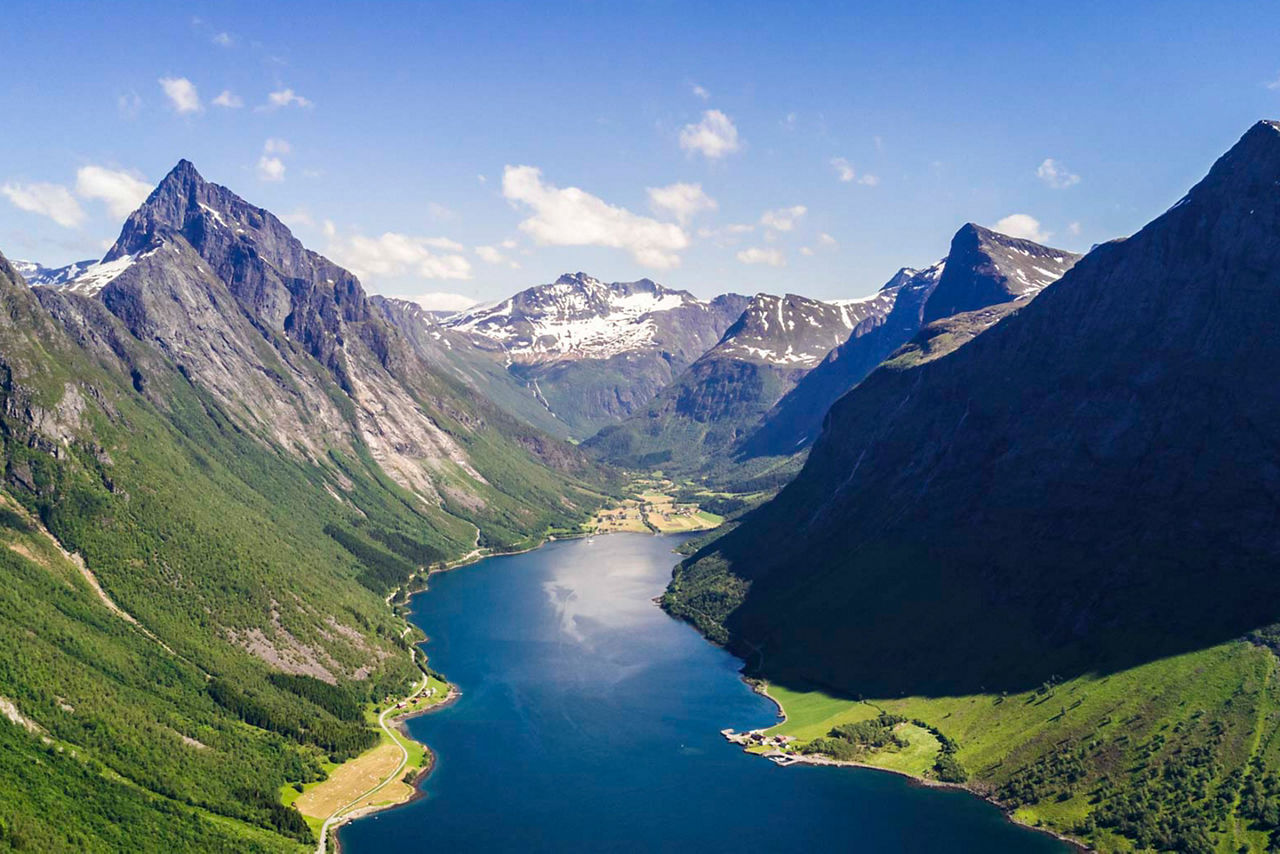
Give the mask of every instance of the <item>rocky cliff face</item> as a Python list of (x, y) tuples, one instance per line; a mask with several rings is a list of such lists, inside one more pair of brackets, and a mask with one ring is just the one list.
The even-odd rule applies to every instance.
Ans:
[(957, 348), (885, 365), (834, 405), (802, 475), (776, 499), (680, 570), (669, 601), (675, 610), (695, 601), (745, 644), (765, 649), (765, 669), (780, 678), (805, 679), (851, 691), (960, 692), (1035, 684), (1048, 676), (1118, 667), (1225, 640), (1277, 619), (1280, 590), (1277, 508), (1280, 504), (1280, 401), (1270, 367), (1280, 355), (1276, 294), (1280, 292), (1280, 125), (1265, 121), (1252, 128), (1179, 203), (1131, 238), (1098, 247), (1040, 296)]
[[(440, 351), (418, 346), (373, 302), (352, 274), (304, 247), (275, 216), (201, 177), (189, 161), (181, 161), (125, 223), (119, 238), (100, 263), (58, 291), (40, 288), (45, 305), (69, 326), (91, 331), (90, 308), (62, 294), (88, 295), (119, 319), (131, 334), (210, 395), (249, 435), (310, 463), (329, 469), (334, 453), (353, 459), (367, 452), (380, 469), (430, 506), (442, 505), (478, 520), (521, 492), (520, 478), (495, 486), (484, 470), (497, 465), (511, 475), (511, 458), (535, 480), (542, 464), (580, 469), (586, 461), (514, 421), (458, 374), (456, 366), (439, 363)], [(136, 370), (135, 386), (148, 393), (148, 373)], [(153, 403), (164, 407), (164, 390), (154, 391)]]
[(953, 238), (947, 258), (948, 263), (926, 305), (922, 319), (925, 324), (953, 315), (1032, 296), (1062, 276), (1080, 258), (1077, 254), (1001, 234), (968, 222)]
[(510, 363), (510, 371), (551, 411), (573, 436), (583, 437), (642, 408), (657, 391), (718, 341), (727, 327), (740, 315), (748, 299), (732, 293), (704, 303), (688, 292), (672, 290), (650, 280), (607, 284), (583, 273), (562, 275), (555, 283), (532, 287), (498, 304), (464, 312), (444, 321), (444, 326), (500, 346)]
[(829, 407), (900, 347), (908, 343), (927, 324), (923, 337), (937, 343), (965, 341), (989, 326), (1014, 307), (1035, 297), (1043, 288), (1055, 281), (1079, 259), (1077, 254), (996, 233), (969, 222), (954, 235), (947, 257), (925, 270), (902, 269), (879, 292), (894, 295), (893, 309), (873, 329), (858, 329), (767, 413), (756, 430), (735, 451), (740, 458), (785, 455), (807, 448), (816, 437)]

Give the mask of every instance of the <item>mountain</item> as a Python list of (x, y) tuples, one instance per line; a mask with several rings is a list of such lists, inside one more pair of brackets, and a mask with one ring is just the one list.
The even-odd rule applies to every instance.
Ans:
[(786, 455), (808, 447), (814, 440), (831, 405), (928, 324), (927, 337), (949, 336), (948, 329), (971, 337), (1057, 279), (1080, 258), (1077, 254), (1001, 234), (968, 222), (953, 237), (947, 257), (925, 270), (902, 269), (880, 291), (896, 295), (893, 306), (882, 322), (872, 329), (857, 330), (806, 376), (763, 417), (759, 426), (735, 450), (740, 459)]
[(376, 743), (361, 708), (420, 681), (424, 664), (406, 621), (388, 606), (389, 595), (430, 567), (476, 551), (524, 548), (552, 531), (575, 530), (600, 502), (609, 480), (579, 452), (510, 416), (444, 364), (433, 363), (390, 322), (351, 274), (302, 246), (275, 216), (202, 177), (183, 160), (130, 217), (101, 263), (67, 287), (31, 286), (0, 256), (0, 561), (6, 574), (0, 604), (0, 713), (15, 725), (0, 724), (0, 846), (44, 850), (164, 850), (299, 851), (316, 843), (298, 812), (280, 804), (281, 788), (322, 778), (326, 767)]
[(791, 294), (783, 296), (757, 294), (717, 344), (700, 357), (652, 400), (646, 410), (617, 425), (605, 428), (583, 445), (613, 463), (637, 467), (657, 466), (680, 471), (704, 470), (708, 463), (717, 461), (757, 420), (835, 347), (859, 331), (875, 329), (895, 305), (896, 291), (884, 290), (867, 299), (831, 304)]
[(669, 607), (746, 649), (765, 649), (764, 669), (776, 678), (823, 684), (848, 692), (958, 694), (1027, 687), (1048, 678), (1117, 670), (1236, 638), (1280, 618), (1280, 541), (1275, 536), (1280, 402), (1270, 367), (1280, 352), (1275, 294), (1280, 293), (1280, 193), (1280, 124), (1265, 121), (1252, 128), (1182, 200), (1131, 238), (1099, 246), (1035, 299), (960, 346), (918, 347), (887, 363), (835, 404), (800, 477), (740, 526), (681, 567), (668, 598)]
[(57, 286), (66, 284), (79, 276), (98, 262), (94, 259), (89, 259), (54, 268), (46, 267), (33, 261), (14, 260), (10, 262), (12, 269), (24, 279), (29, 286), (46, 285)]
[(506, 353), (499, 344), (483, 336), (465, 333), (442, 325), (439, 321), (452, 313), (430, 312), (413, 301), (373, 295), (372, 302), (405, 337), (423, 359), (439, 370), (446, 371), (475, 392), (534, 427), (561, 438), (568, 438), (569, 427), (551, 411), (535, 389), (508, 370)]
[(731, 293), (704, 303), (685, 291), (672, 290), (649, 280), (606, 284), (583, 273), (562, 275), (555, 283), (531, 287), (498, 304), (469, 310), (443, 321), (447, 328), (481, 337), (500, 346), (508, 357), (510, 371), (522, 380), (575, 437), (582, 438), (641, 409), (655, 393), (718, 341), (726, 328), (740, 315), (748, 299)]

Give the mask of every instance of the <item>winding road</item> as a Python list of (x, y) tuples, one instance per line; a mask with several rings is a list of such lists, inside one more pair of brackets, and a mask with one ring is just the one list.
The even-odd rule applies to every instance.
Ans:
[[(380, 713), (378, 723), (383, 732), (387, 734), (400, 750), (402, 754), (401, 760), (394, 771), (374, 787), (364, 792), (348, 803), (334, 811), (321, 827), (315, 854), (326, 854), (327, 837), (331, 828), (342, 822), (346, 815), (355, 805), (376, 793), (399, 777), (403, 771), (409, 759), (408, 750), (392, 731), (386, 722), (388, 714), (395, 711), (395, 704), (388, 704), (387, 708)], [(416, 696), (428, 688), (429, 678), (425, 673), (422, 682), (409, 696)]]

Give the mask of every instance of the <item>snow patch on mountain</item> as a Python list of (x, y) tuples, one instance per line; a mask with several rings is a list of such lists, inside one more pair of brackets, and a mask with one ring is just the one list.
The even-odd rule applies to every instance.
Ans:
[(475, 308), (444, 320), (444, 326), (480, 335), (502, 344), (510, 356), (518, 361), (535, 362), (567, 358), (606, 358), (626, 352), (658, 347), (658, 315), (691, 305), (706, 305), (687, 292), (671, 290), (649, 280), (607, 284), (584, 274), (566, 274), (552, 284), (530, 288), (495, 305)]

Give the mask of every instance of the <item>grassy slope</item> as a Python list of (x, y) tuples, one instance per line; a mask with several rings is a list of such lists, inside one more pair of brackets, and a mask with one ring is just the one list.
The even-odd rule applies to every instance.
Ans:
[[(24, 762), (52, 763), (38, 737), (0, 719), (0, 848), (25, 845), (34, 850), (118, 850), (120, 830), (102, 817), (131, 815), (138, 850), (288, 850), (305, 844), (310, 833), (299, 815), (278, 805), (279, 790), (290, 782), (316, 780), (333, 761), (360, 751), (378, 737), (363, 720), (345, 718), (313, 695), (320, 685), (280, 685), (273, 667), (243, 648), (261, 631), (286, 667), (322, 667), (339, 679), (338, 693), (357, 703), (401, 692), (422, 674), (410, 663), (403, 622), (389, 611), (382, 597), (424, 562), (457, 557), (473, 549), (477, 519), (486, 545), (500, 549), (529, 543), (551, 526), (574, 526), (599, 497), (570, 477), (534, 464), (516, 445), (473, 434), (461, 422), (440, 425), (462, 439), (493, 486), (482, 490), (483, 507), (425, 507), (389, 481), (361, 449), (355, 459), (334, 454), (326, 465), (308, 465), (246, 434), (208, 396), (128, 336), (121, 336), (122, 360), (96, 356), (69, 341), (23, 289), (0, 286), (0, 363), (5, 379), (0, 420), (8, 510), (0, 521), (0, 561), (0, 694), (81, 759), (73, 766), (59, 760), (50, 785), (33, 790)], [(40, 530), (42, 525), (85, 560), (109, 595), (173, 652), (111, 613)], [(136, 394), (123, 364), (140, 364), (160, 409)], [(58, 790), (98, 794), (49, 804)], [(64, 405), (76, 396), (87, 403), (76, 413)], [(531, 507), (518, 499), (520, 490), (539, 497)], [(52, 828), (42, 820), (49, 814), (64, 819)]]
[[(1084, 676), (1022, 694), (852, 700), (774, 685), (769, 692), (786, 710), (788, 719), (768, 732), (798, 736), (802, 743), (825, 735), (836, 725), (870, 718), (882, 710), (928, 723), (958, 744), (957, 759), (969, 775), (968, 785), (1012, 808), (1018, 821), (1070, 834), (1105, 852), (1141, 849), (1200, 851), (1267, 850), (1280, 814), (1280, 783), (1267, 777), (1280, 771), (1280, 694), (1276, 684), (1276, 658), (1268, 649), (1243, 640), (1154, 662), (1107, 676)], [(865, 762), (927, 778), (936, 776), (929, 764), (904, 762), (903, 751), (870, 755)]]

